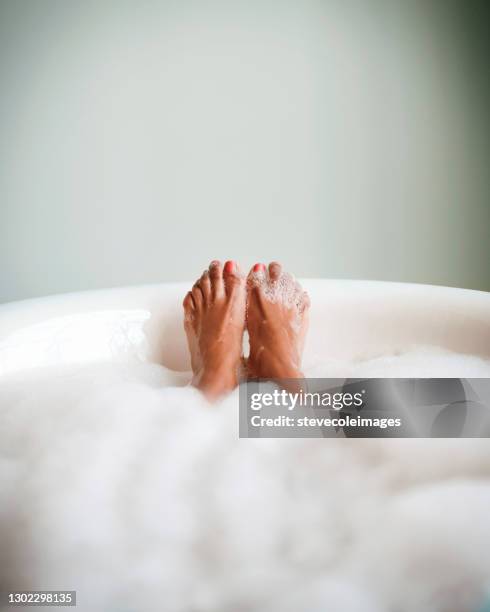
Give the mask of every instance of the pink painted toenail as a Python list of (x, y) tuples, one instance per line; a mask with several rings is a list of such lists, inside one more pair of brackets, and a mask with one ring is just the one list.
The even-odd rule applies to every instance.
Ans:
[(253, 271), (256, 272), (265, 271), (265, 265), (262, 263), (256, 263), (253, 268)]
[(225, 264), (224, 269), (226, 273), (233, 273), (235, 269), (235, 262), (233, 261), (227, 261)]

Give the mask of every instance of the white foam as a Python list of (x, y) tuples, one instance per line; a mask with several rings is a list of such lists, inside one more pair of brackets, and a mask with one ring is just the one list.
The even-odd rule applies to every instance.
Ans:
[[(186, 387), (190, 374), (175, 374), (153, 363), (70, 367), (10, 376), (0, 388), (0, 539), (0, 588), (78, 589), (79, 610), (102, 611), (230, 612), (240, 610), (258, 612), (338, 611), (347, 612), (447, 612), (475, 612), (490, 581), (490, 448), (486, 440), (238, 440), (237, 391), (218, 405), (209, 406), (195, 389)], [(320, 376), (490, 376), (490, 362), (427, 348), (405, 354), (356, 363), (324, 362), (310, 358), (306, 374)]]
[[(264, 297), (271, 303), (282, 303), (292, 310), (294, 307), (296, 316), (292, 322), (291, 322), (298, 333), (301, 327), (302, 320), (301, 316), (305, 309), (305, 293), (300, 283), (295, 280), (294, 276), (286, 272), (282, 272), (277, 280), (271, 280), (267, 271), (260, 270), (256, 272), (252, 271), (247, 279), (248, 287), (260, 287)], [(248, 316), (248, 300), (246, 312)]]

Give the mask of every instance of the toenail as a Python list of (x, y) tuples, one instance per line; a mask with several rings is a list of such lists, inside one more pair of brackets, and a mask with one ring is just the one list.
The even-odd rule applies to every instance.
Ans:
[(256, 272), (265, 271), (265, 265), (262, 263), (256, 263), (253, 268), (253, 271)]
[(235, 269), (235, 262), (233, 261), (227, 261), (224, 268), (225, 272), (229, 273), (233, 273)]
[(220, 261), (218, 260), (213, 260), (210, 265), (214, 267), (214, 266), (218, 266), (220, 265)]

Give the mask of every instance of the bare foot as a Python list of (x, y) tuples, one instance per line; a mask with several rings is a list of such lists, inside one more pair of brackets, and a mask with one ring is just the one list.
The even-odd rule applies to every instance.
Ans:
[(240, 274), (236, 262), (227, 261), (223, 269), (219, 261), (213, 261), (187, 294), (184, 300), (184, 324), (191, 356), (192, 369), (194, 374), (192, 384), (204, 392), (210, 399), (214, 399), (230, 391), (237, 386), (242, 356), (242, 343), (245, 321), (246, 291), (245, 280)]
[(247, 324), (250, 342), (250, 355), (248, 361), (248, 373), (251, 378), (269, 378), (280, 379), (303, 378), (301, 370), (301, 361), (304, 343), (308, 325), (308, 311), (310, 303), (307, 294), (290, 274), (283, 272), (280, 263), (271, 262), (267, 271), (263, 264), (256, 264), (249, 274), (247, 281), (248, 291)]

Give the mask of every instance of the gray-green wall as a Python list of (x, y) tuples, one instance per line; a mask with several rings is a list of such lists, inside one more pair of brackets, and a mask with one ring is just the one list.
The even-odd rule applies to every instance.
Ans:
[(490, 290), (490, 178), (488, 18), (484, 3), (430, 1), (298, 2), (244, 1), (0, 0), (0, 302), (73, 290), (194, 278), (212, 258), (234, 258), (246, 264), (279, 258), (298, 275), (424, 282)]

